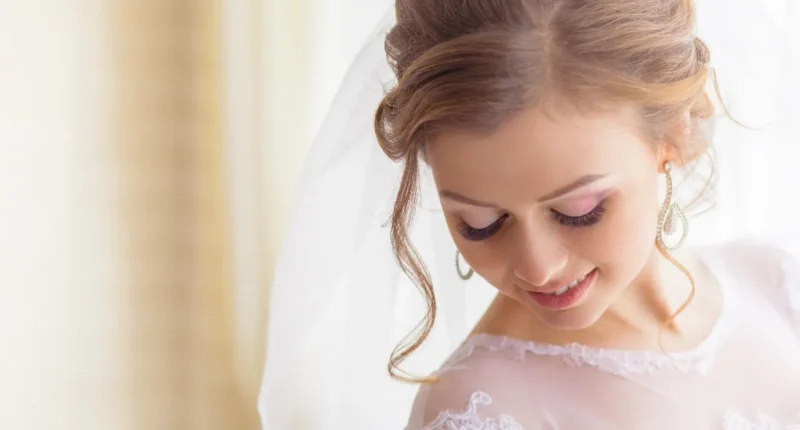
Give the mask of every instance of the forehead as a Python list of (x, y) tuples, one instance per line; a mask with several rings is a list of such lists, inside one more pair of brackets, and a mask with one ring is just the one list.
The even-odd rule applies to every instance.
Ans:
[(653, 147), (642, 140), (634, 110), (627, 109), (595, 114), (565, 113), (547, 115), (539, 109), (530, 109), (513, 118), (489, 135), (480, 135), (456, 131), (442, 134), (428, 147), (427, 158), (438, 187), (473, 193), (475, 198), (486, 193), (495, 194), (497, 186), (522, 186), (521, 182), (544, 193), (550, 188), (561, 186), (579, 176), (587, 174), (619, 174), (633, 163), (642, 163), (644, 158), (654, 158)]

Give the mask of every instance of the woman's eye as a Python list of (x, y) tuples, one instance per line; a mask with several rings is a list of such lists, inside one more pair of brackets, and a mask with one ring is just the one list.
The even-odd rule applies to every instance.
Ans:
[(498, 219), (490, 225), (484, 228), (478, 229), (472, 227), (462, 221), (458, 229), (459, 233), (466, 239), (472, 241), (482, 241), (489, 238), (499, 231), (505, 221), (508, 217), (507, 213)]
[(605, 207), (604, 202), (601, 202), (590, 211), (580, 216), (571, 216), (565, 215), (555, 210), (551, 210), (556, 221), (560, 224), (571, 227), (587, 227), (592, 226), (600, 222), (605, 212)]
[[(606, 210), (604, 202), (601, 202), (588, 212), (579, 216), (572, 216), (566, 215), (555, 210), (551, 210), (555, 219), (559, 224), (571, 227), (589, 227), (595, 225), (601, 221)], [(507, 213), (487, 227), (478, 229), (472, 227), (462, 221), (458, 229), (459, 233), (466, 239), (470, 241), (483, 241), (495, 235), (500, 229), (508, 217)]]

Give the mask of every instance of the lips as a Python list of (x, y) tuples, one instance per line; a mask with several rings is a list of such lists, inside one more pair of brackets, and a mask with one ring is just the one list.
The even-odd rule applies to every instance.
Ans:
[(580, 282), (584, 281), (588, 274), (574, 280), (568, 284), (562, 287), (557, 290), (550, 292), (543, 292), (540, 294), (549, 295), (553, 295), (558, 296), (562, 295), (572, 288), (576, 287)]
[(542, 307), (553, 310), (557, 310), (569, 308), (580, 300), (593, 283), (597, 274), (596, 268), (590, 272), (590, 273), (567, 284), (554, 291), (548, 292), (528, 292), (531, 298)]

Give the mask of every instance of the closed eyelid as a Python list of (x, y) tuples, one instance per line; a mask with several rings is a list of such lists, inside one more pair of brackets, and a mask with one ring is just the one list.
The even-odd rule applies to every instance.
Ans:
[(473, 228), (478, 229), (486, 228), (496, 222), (498, 218), (502, 217), (503, 213), (492, 211), (493, 212), (475, 213), (464, 213), (457, 215), (460, 218), (468, 225)]
[(610, 195), (610, 190), (603, 190), (601, 191), (594, 191), (586, 194), (575, 196), (565, 199), (559, 204), (553, 208), (568, 215), (581, 215), (590, 211)]

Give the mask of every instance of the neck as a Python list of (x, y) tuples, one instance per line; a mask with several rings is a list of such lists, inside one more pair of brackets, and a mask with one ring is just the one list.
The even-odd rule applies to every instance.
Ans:
[[(692, 291), (691, 282), (684, 272), (667, 259), (659, 250), (655, 249), (642, 271), (612, 306), (610, 306), (596, 326), (601, 330), (613, 329), (617, 331), (622, 330), (626, 332), (648, 335), (661, 330), (674, 334), (680, 334), (684, 329), (675, 321), (668, 325), (676, 311), (685, 303)], [(677, 253), (674, 259), (691, 267), (691, 259)]]
[[(662, 343), (670, 350), (682, 350), (696, 345), (707, 333), (718, 315), (718, 296), (702, 294), (691, 303), (700, 300), (700, 304), (689, 309), (703, 309), (703, 312), (684, 312), (674, 324), (666, 325), (678, 309), (685, 303), (691, 292), (691, 283), (685, 274), (655, 249), (640, 273), (594, 325), (580, 331), (559, 331), (548, 328), (528, 310), (512, 299), (500, 294), (474, 330), (478, 332), (498, 334), (552, 344), (567, 344), (575, 342), (589, 346), (619, 349), (645, 349), (660, 350)], [(675, 253), (674, 257), (696, 277), (703, 273), (702, 266), (691, 254)]]

